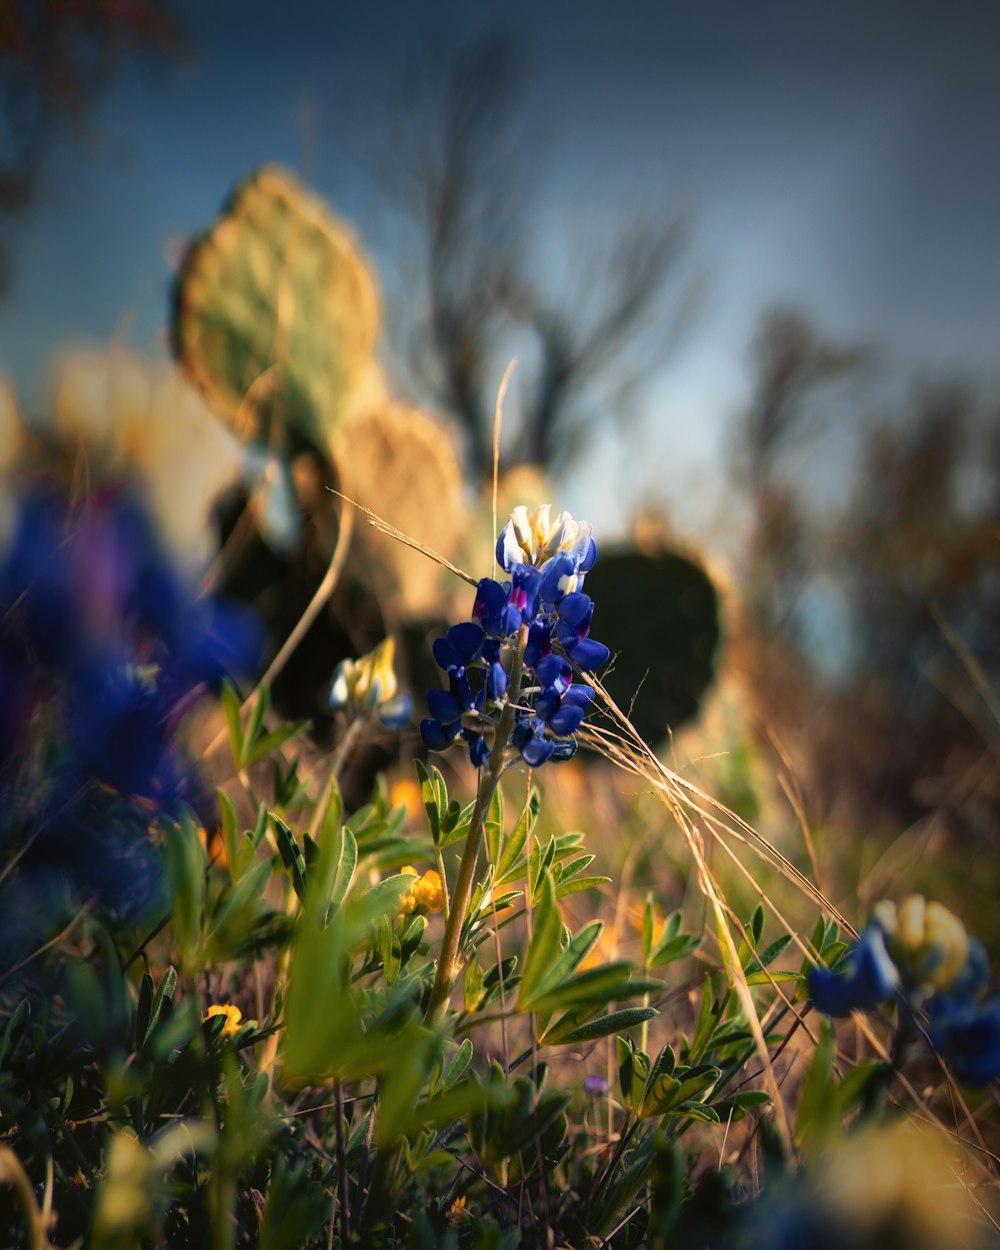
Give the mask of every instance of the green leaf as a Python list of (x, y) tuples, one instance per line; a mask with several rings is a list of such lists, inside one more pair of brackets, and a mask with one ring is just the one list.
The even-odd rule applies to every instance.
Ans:
[(461, 841), (467, 837), (476, 803), (471, 802), (463, 808), (455, 801), (449, 804), (447, 812), (442, 823), (439, 845), (442, 849), (448, 846)]
[(151, 1014), (154, 985), (153, 979), (148, 973), (144, 973), (141, 979), (136, 1010), (134, 1046), (137, 1051), (141, 1047), (148, 1032)]
[(490, 864), (496, 864), (500, 856), (504, 830), (504, 803), (501, 787), (496, 784), (484, 822), (484, 831)]
[(474, 1049), (471, 1039), (465, 1038), (461, 1044), (442, 1076), (442, 1087), (447, 1089), (454, 1085), (464, 1074), (472, 1061)]
[(300, 901), (304, 903), (306, 898), (306, 864), (304, 856), (291, 830), (279, 816), (271, 811), (270, 818), (274, 827), (278, 848), (283, 864), (290, 874), (295, 891)]
[(450, 807), (446, 783), (439, 769), (433, 766), (429, 772), (421, 760), (414, 760), (421, 788), (421, 794), (427, 816), (433, 843), (440, 846), (445, 844), (443, 840), (446, 833), (454, 833), (455, 819), (453, 815), (448, 819)]
[(553, 988), (563, 983), (577, 968), (590, 952), (599, 939), (604, 927), (603, 921), (594, 921), (587, 925), (571, 940), (552, 965), (549, 972), (536, 992), (542, 997), (548, 988)]
[(721, 1123), (720, 1116), (714, 1107), (705, 1104), (688, 1102), (681, 1104), (670, 1111), (671, 1115), (679, 1116), (711, 1124), (717, 1125)]
[(244, 741), (241, 714), (241, 703), (235, 689), (227, 679), (223, 683), (220, 696), (227, 725), (232, 755), (234, 761), (238, 767), (242, 767), (243, 741)]
[(563, 923), (556, 899), (555, 884), (550, 870), (545, 869), (540, 881), (539, 897), (534, 919), (534, 930), (527, 954), (517, 1001), (519, 1010), (524, 1010), (546, 979), (550, 969), (560, 953), (562, 945)]
[(662, 981), (645, 978), (631, 979), (632, 965), (627, 961), (617, 961), (582, 972), (552, 985), (547, 979), (528, 1001), (532, 1009), (557, 1009), (589, 1004), (603, 1005), (640, 994), (658, 992), (664, 988)]
[(592, 876), (575, 878), (565, 882), (560, 881), (555, 892), (558, 898), (596, 888), (608, 882), (610, 878), (603, 876)]
[(220, 815), (220, 820), (230, 876), (234, 879), (238, 876), (241, 868), (239, 853), (239, 839), (238, 820), (235, 806), (230, 797), (220, 788), (217, 793)]
[(538, 790), (533, 785), (521, 815), (509, 839), (504, 846), (496, 866), (495, 880), (497, 885), (504, 884), (519, 877), (525, 863), (522, 856), (527, 840), (535, 825), (540, 808), (541, 798)]
[(563, 1035), (559, 1035), (550, 1042), (548, 1035), (542, 1039), (543, 1043), (553, 1044), (557, 1041), (561, 1044), (569, 1044), (596, 1040), (625, 1029), (631, 1028), (657, 1016), (658, 1012), (654, 1008), (644, 1007), (621, 1009), (582, 1025)]
[(807, 1155), (819, 1150), (839, 1126), (839, 1108), (834, 1073), (835, 1047), (835, 1032), (829, 1020), (823, 1019), (820, 1026), (820, 1035), (816, 1050), (803, 1082), (796, 1125), (796, 1138)]
[(253, 743), (251, 747), (247, 748), (244, 760), (244, 767), (250, 767), (278, 750), (290, 739), (309, 728), (311, 723), (308, 718), (300, 721), (283, 725), (267, 733), (255, 742), (250, 738)]

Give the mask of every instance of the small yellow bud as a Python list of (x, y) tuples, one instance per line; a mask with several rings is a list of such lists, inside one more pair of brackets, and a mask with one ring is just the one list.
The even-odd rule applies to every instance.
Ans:
[(226, 1038), (234, 1036), (241, 1026), (243, 1018), (240, 1009), (232, 1004), (217, 1004), (209, 1007), (204, 1019), (207, 1021), (219, 1015), (226, 1017), (221, 1032), (221, 1036)]

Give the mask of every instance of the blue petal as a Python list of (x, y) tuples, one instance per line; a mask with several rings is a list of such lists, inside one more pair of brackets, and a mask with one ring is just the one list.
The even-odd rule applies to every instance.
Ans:
[(422, 740), (432, 750), (443, 750), (453, 742), (458, 735), (458, 724), (456, 723), (451, 726), (446, 726), (433, 719), (423, 719), (420, 724), (420, 732)]
[(579, 683), (574, 683), (563, 697), (563, 702), (578, 704), (584, 708), (592, 702), (595, 696), (595, 690), (591, 687), (587, 685)]
[(610, 654), (608, 646), (590, 638), (583, 638), (567, 646), (567, 653), (574, 664), (583, 672), (590, 672), (602, 666), (608, 661)]
[(576, 566), (572, 557), (564, 553), (560, 553), (550, 559), (545, 569), (540, 586), (540, 596), (542, 601), (546, 603), (558, 604), (565, 595), (560, 584), (564, 578), (573, 576), (576, 572)]
[(550, 687), (556, 690), (560, 696), (569, 688), (572, 669), (561, 656), (550, 654), (542, 659), (535, 667), (536, 678), (543, 687)]
[(465, 736), (468, 743), (470, 759), (473, 766), (477, 768), (484, 766), (488, 763), (490, 752), (489, 746), (485, 739), (480, 735), (471, 731), (465, 731)]
[(435, 640), (432, 645), (432, 654), (439, 667), (449, 672), (463, 668), (461, 657), (448, 638), (442, 637)]
[(505, 633), (504, 622), (508, 600), (507, 590), (498, 582), (492, 579), (484, 578), (479, 583), (472, 613), (474, 620), (480, 623), (487, 634)]
[(502, 665), (497, 660), (490, 665), (487, 675), (486, 684), (486, 694), (488, 699), (498, 702), (504, 698), (508, 685), (508, 676)]
[(476, 622), (470, 621), (458, 624), (449, 628), (446, 636), (448, 641), (461, 658), (461, 662), (466, 665), (475, 661), (481, 656), (484, 642), (484, 632), (481, 626)]
[(567, 737), (573, 734), (579, 727), (584, 715), (584, 707), (568, 703), (564, 703), (548, 720), (549, 728), (560, 737)]
[(598, 555), (598, 548), (595, 540), (591, 537), (586, 550), (579, 561), (578, 568), (580, 572), (584, 573), (590, 571), (595, 565)]
[(818, 1010), (830, 1016), (844, 1016), (855, 1010), (874, 1008), (891, 999), (897, 990), (901, 976), (887, 951), (883, 932), (876, 924), (865, 929), (847, 955), (841, 967), (835, 970), (818, 967), (811, 968), (808, 975), (810, 993)]
[(575, 592), (565, 596), (560, 602), (557, 609), (559, 617), (569, 625), (579, 630), (588, 627), (593, 617), (594, 604), (589, 596), (581, 592)]
[(553, 749), (550, 759), (552, 763), (558, 763), (565, 762), (573, 758), (576, 754), (578, 750), (578, 744), (575, 738), (566, 738), (553, 743)]
[(544, 622), (535, 622), (530, 626), (524, 654), (524, 664), (529, 668), (536, 669), (539, 662), (543, 657), (551, 653), (551, 625)]
[(439, 689), (432, 689), (427, 691), (427, 706), (432, 717), (437, 721), (445, 724), (459, 720), (463, 710), (460, 706), (458, 701), (451, 692)]
[(407, 691), (378, 706), (378, 716), (381, 723), (388, 729), (392, 731), (399, 731), (408, 724), (413, 710), (413, 698)]
[(535, 701), (535, 711), (540, 720), (548, 723), (551, 717), (557, 713), (561, 705), (561, 700), (558, 693), (550, 688), (538, 695)]
[(545, 763), (553, 753), (554, 745), (551, 741), (533, 734), (531, 738), (521, 749), (522, 759), (531, 767), (538, 767)]

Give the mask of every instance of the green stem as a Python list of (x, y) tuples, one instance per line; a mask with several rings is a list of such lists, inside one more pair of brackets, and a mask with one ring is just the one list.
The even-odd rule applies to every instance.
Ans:
[(452, 898), (434, 981), (425, 1016), (427, 1023), (434, 1024), (444, 1016), (457, 975), (462, 933), (472, 896), (485, 821), (503, 770), (505, 752), (516, 721), (516, 706), (520, 698), (523, 669), (523, 657), (527, 639), (527, 626), (522, 625), (512, 659), (507, 701), (503, 709), (490, 756), (479, 782), (475, 805)]

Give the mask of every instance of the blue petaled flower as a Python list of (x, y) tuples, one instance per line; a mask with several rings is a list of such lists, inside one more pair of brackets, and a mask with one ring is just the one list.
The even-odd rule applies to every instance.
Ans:
[[(453, 626), (433, 644), (434, 659), (448, 676), (449, 689), (428, 692), (429, 717), (420, 724), (425, 745), (438, 751), (462, 737), (468, 746), (473, 763), (480, 766), (490, 758), (492, 736), (511, 698), (517, 702), (509, 743), (529, 766), (571, 758), (578, 747), (574, 737), (595, 694), (590, 686), (573, 682), (573, 671), (591, 672), (608, 660), (608, 648), (588, 636), (595, 604), (579, 587), (598, 556), (590, 525), (561, 512), (553, 521), (549, 504), (530, 512), (524, 506), (515, 509), (497, 544), (497, 560), (511, 578), (502, 582), (487, 577), (478, 582), (471, 621)], [(514, 663), (518, 667), (517, 692), (510, 691)]]
[(412, 697), (407, 693), (400, 693), (394, 666), (395, 654), (395, 639), (388, 637), (368, 654), (356, 660), (345, 659), (337, 666), (331, 682), (329, 702), (332, 709), (345, 711), (351, 716), (364, 716), (374, 713), (385, 727), (391, 730), (399, 730), (407, 724), (412, 713)]
[(835, 970), (817, 966), (809, 970), (808, 981), (810, 994), (817, 1009), (825, 1014), (833, 1016), (847, 1016), (853, 1011), (877, 1007), (894, 996), (901, 982), (900, 973), (887, 952), (883, 931), (876, 925), (871, 925), (863, 931), (845, 958), (843, 967)]
[(15, 890), (30, 894), (39, 881), (92, 899), (120, 915), (151, 897), (158, 853), (146, 834), (156, 819), (205, 802), (206, 788), (176, 738), (180, 721), (206, 689), (217, 689), (226, 674), (249, 676), (262, 655), (264, 637), (254, 615), (245, 608), (204, 597), (168, 557), (140, 499), (123, 489), (71, 502), (53, 485), (30, 489), (21, 502), (9, 545), (0, 557), (0, 801), (0, 853), (19, 855)]
[(975, 1086), (984, 1086), (1000, 1076), (1000, 995), (979, 1002), (962, 994), (942, 994), (934, 995), (928, 1007), (930, 1026), (929, 1034), (932, 1045), (945, 1056), (960, 1081)]
[(931, 1046), (947, 1059), (960, 1081), (981, 1086), (1000, 1076), (1000, 995), (983, 1000), (980, 996), (988, 980), (989, 968), (985, 947), (968, 933), (959, 918), (941, 905), (914, 894), (898, 905), (884, 899), (873, 908), (871, 921), (836, 969), (814, 966), (807, 975), (810, 993), (817, 1009), (830, 1016), (844, 1016), (855, 1010), (873, 1009), (894, 1000), (899, 1000), (901, 1026), (909, 1030), (919, 1013), (927, 1013)]

